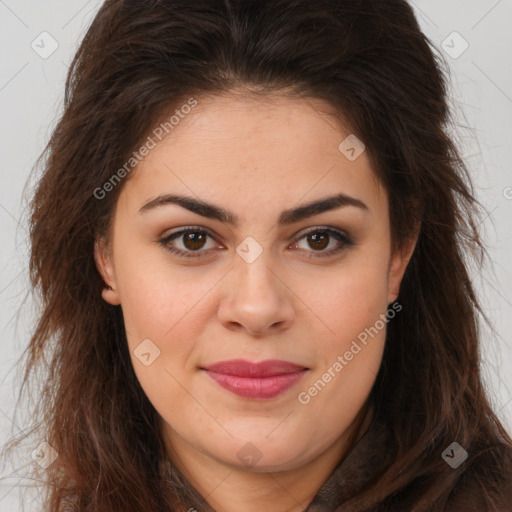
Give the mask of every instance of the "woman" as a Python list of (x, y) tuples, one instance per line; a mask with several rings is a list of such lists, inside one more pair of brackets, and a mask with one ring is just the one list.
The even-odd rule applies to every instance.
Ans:
[(441, 63), (404, 0), (224, 0), (105, 1), (73, 60), (66, 86), (65, 110), (46, 150), (45, 168), (32, 203), (32, 279), (42, 295), (43, 310), (28, 350), (27, 377), (47, 354), (51, 369), (41, 398), (42, 436), (57, 455), (44, 469), (48, 492), (44, 510), (115, 511), (448, 511), (512, 511), (512, 442), (489, 405), (480, 377), (477, 313), (480, 309), (468, 276), (466, 253), (482, 248), (474, 222), (477, 207), (465, 167), (446, 131), (450, 118)]

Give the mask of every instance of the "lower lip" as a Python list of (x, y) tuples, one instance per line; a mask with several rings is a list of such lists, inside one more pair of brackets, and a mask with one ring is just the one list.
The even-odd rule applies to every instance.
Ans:
[(275, 397), (279, 395), (297, 383), (306, 372), (306, 370), (287, 374), (262, 378), (248, 378), (206, 371), (206, 373), (222, 387), (235, 394), (246, 398), (257, 399), (267, 399)]

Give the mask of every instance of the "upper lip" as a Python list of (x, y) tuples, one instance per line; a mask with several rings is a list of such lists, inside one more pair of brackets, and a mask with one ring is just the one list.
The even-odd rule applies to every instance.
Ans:
[(308, 369), (305, 367), (295, 363), (279, 360), (267, 360), (256, 363), (240, 359), (235, 359), (218, 362), (202, 368), (208, 371), (235, 376), (242, 377), (262, 378), (290, 374)]

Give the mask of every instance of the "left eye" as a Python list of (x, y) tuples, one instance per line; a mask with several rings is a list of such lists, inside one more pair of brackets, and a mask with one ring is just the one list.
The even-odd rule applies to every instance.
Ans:
[[(211, 234), (203, 229), (187, 228), (171, 234), (160, 240), (161, 245), (172, 253), (182, 257), (197, 258), (202, 257), (202, 253), (208, 252), (213, 248), (211, 247), (204, 250), (208, 238), (214, 238)], [(315, 228), (300, 236), (293, 246), (302, 249), (299, 245), (301, 240), (305, 239), (307, 243), (313, 250), (308, 252), (318, 253), (314, 257), (323, 257), (332, 255), (340, 252), (348, 246), (353, 245), (352, 240), (344, 232), (328, 228)], [(333, 240), (338, 242), (338, 246), (328, 251), (323, 250), (330, 245)], [(178, 248), (174, 244), (170, 244), (175, 240), (179, 240), (182, 247)]]
[[(343, 232), (329, 228), (314, 228), (301, 236), (298, 241), (305, 239), (307, 244), (313, 249), (313, 252), (320, 253), (314, 256), (316, 257), (327, 257), (339, 253), (347, 247), (354, 244), (350, 237)], [(336, 241), (338, 242), (337, 246), (328, 251), (322, 250), (329, 246), (332, 241)], [(299, 246), (298, 242), (294, 245)]]

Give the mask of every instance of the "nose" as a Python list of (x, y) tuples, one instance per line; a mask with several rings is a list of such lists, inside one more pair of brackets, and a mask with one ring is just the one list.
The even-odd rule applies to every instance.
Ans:
[(290, 328), (295, 312), (293, 306), (293, 294), (278, 271), (272, 268), (272, 262), (267, 258), (264, 251), (255, 261), (248, 263), (241, 258), (235, 261), (233, 270), (229, 274), (229, 280), (223, 283), (223, 297), (219, 306), (218, 313), (219, 321), (229, 330), (245, 331), (252, 336), (262, 336), (275, 333)]

